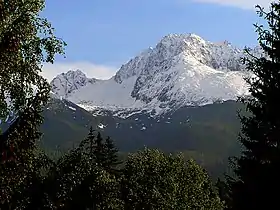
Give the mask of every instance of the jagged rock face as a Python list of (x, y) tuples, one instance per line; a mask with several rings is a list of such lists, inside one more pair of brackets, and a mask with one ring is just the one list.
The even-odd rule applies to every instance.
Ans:
[(73, 92), (88, 84), (93, 84), (98, 80), (94, 78), (89, 79), (86, 76), (81, 70), (77, 70), (75, 71), (71, 70), (66, 73), (63, 73), (54, 78), (50, 83), (51, 87), (53, 93), (64, 98), (66, 98)]
[[(220, 44), (215, 44), (208, 42), (193, 34), (185, 35), (176, 35), (172, 34), (163, 38), (154, 49), (150, 49), (143, 54), (130, 61), (127, 65), (123, 66), (117, 74), (118, 82), (126, 79), (133, 72), (132, 76), (136, 75), (137, 79), (131, 94), (132, 97), (145, 103), (150, 103), (155, 97), (159, 101), (172, 108), (176, 105), (175, 101), (180, 102), (184, 101), (189, 104), (198, 104), (208, 100), (201, 96), (197, 94), (191, 95), (191, 89), (201, 85), (200, 80), (204, 83), (213, 83), (221, 88), (228, 86), (228, 81), (215, 81), (215, 76), (218, 77), (217, 72), (210, 70), (217, 70), (225, 74), (229, 71), (242, 71), (244, 68), (240, 62), (240, 59), (243, 54), (241, 50), (233, 47), (228, 43), (224, 42)], [(229, 99), (235, 97), (235, 93), (229, 93), (230, 97), (224, 99)], [(213, 93), (213, 98), (218, 98), (222, 97)], [(182, 79), (186, 81), (176, 88)], [(241, 75), (237, 73), (236, 76), (240, 79)], [(209, 80), (207, 77), (214, 74)], [(179, 107), (181, 103), (176, 103)], [(186, 90), (186, 84), (189, 90)], [(190, 83), (198, 83), (192, 85)]]
[(167, 70), (169, 67), (164, 65), (168, 63), (175, 57), (183, 53), (190, 56), (194, 57), (198, 61), (203, 64), (214, 69), (227, 69), (233, 71), (237, 71), (241, 69), (239, 59), (243, 54), (241, 50), (233, 47), (227, 42), (215, 44), (204, 40), (198, 36), (193, 34), (183, 35), (171, 34), (166, 36), (156, 45), (155, 49), (150, 48), (142, 53), (142, 54), (130, 60), (127, 64), (123, 65), (119, 71), (116, 75), (116, 81), (120, 82), (123, 79), (125, 79), (130, 76), (139, 75), (142, 71), (144, 75), (145, 74), (154, 67), (159, 67), (164, 69), (161, 70)]
[(138, 56), (137, 56), (129, 61), (127, 64), (122, 65), (118, 72), (116, 74), (114, 78), (114, 79), (116, 82), (121, 84), (123, 80), (127, 79), (134, 76), (139, 76), (139, 74), (145, 66), (147, 62), (147, 58), (148, 60), (151, 52), (152, 52), (152, 48), (149, 48), (149, 49), (143, 52)]
[[(109, 80), (97, 81), (94, 79), (89, 79), (80, 71), (70, 71), (55, 78), (52, 82), (52, 91), (61, 96), (88, 109), (94, 109), (101, 108), (104, 110), (112, 110), (116, 111), (121, 110), (139, 111), (144, 110), (159, 113), (170, 111), (188, 105), (201, 105), (217, 101), (234, 99), (238, 96), (248, 93), (248, 88), (243, 78), (248, 72), (244, 71), (244, 67), (241, 63), (240, 58), (244, 56), (243, 51), (232, 46), (228, 42), (216, 43), (212, 43), (204, 40), (198, 36), (193, 34), (185, 34), (181, 35), (171, 34), (166, 36), (153, 48), (149, 48), (139, 55), (132, 59), (121, 67), (114, 77)], [(255, 54), (259, 52), (258, 48), (253, 50)]]

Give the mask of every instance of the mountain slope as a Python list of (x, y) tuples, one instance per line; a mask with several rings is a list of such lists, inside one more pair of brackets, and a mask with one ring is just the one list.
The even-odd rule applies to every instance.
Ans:
[[(101, 110), (109, 110), (114, 112), (118, 116), (127, 117), (134, 113), (142, 111), (146, 111), (156, 115), (173, 111), (185, 106), (192, 106), (209, 104), (218, 101), (222, 101), (234, 99), (238, 96), (248, 94), (248, 89), (243, 77), (249, 75), (240, 62), (240, 59), (243, 55), (242, 51), (232, 46), (228, 42), (218, 43), (213, 43), (206, 41), (194, 34), (180, 35), (172, 34), (164, 37), (154, 48), (148, 49), (125, 64), (121, 67), (114, 77), (108, 80), (98, 80), (93, 79), (94, 82), (79, 82), (82, 77), (75, 78), (68, 82), (73, 72), (58, 76), (51, 82), (52, 86), (52, 91), (59, 96), (71, 101), (90, 111), (100, 113)], [(86, 81), (90, 80), (83, 75), (82, 81)], [(76, 73), (80, 76), (80, 71)]]
[(139, 113), (125, 119), (114, 116), (108, 112), (107, 115), (99, 116), (95, 116), (77, 106), (70, 102), (55, 99), (46, 109), (44, 113), (45, 119), (42, 129), (44, 135), (42, 139), (44, 147), (54, 149), (57, 144), (62, 148), (69, 148), (78, 143), (87, 135), (89, 127), (92, 126), (96, 130), (102, 132), (105, 136), (109, 135), (115, 142), (120, 151), (126, 153), (135, 151), (145, 146), (154, 148), (158, 148), (166, 152), (183, 152), (189, 157), (195, 158), (201, 164), (207, 168), (213, 174), (220, 174), (226, 170), (227, 160), (229, 156), (238, 154), (240, 149), (237, 139), (240, 125), (236, 112), (244, 106), (233, 101), (228, 101), (224, 103), (217, 103), (203, 106), (187, 107), (180, 108), (175, 112), (153, 118), (148, 113)]
[[(191, 157), (195, 159), (206, 168), (215, 176), (225, 171), (228, 157), (239, 153), (240, 148), (237, 141), (237, 137), (240, 125), (236, 112), (244, 106), (233, 101), (229, 101), (222, 103), (217, 103), (201, 106), (184, 107), (170, 113), (161, 116), (153, 117), (146, 113), (137, 113), (124, 119), (113, 115), (109, 111), (105, 115), (95, 116), (69, 101), (56, 99), (52, 99), (44, 111), (45, 120), (41, 128), (43, 134), (41, 142), (42, 146), (48, 150), (52, 150), (59, 146), (63, 149), (68, 149), (77, 144), (87, 136), (90, 125), (96, 130), (101, 132), (106, 136), (110, 136), (115, 142), (120, 151), (124, 153), (133, 152), (146, 146), (160, 149), (166, 152), (183, 152), (187, 157)], [(4, 128), (2, 123), (1, 127)]]

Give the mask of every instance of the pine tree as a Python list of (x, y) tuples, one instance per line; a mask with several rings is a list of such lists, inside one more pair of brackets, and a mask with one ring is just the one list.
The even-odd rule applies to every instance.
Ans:
[(80, 150), (82, 150), (84, 155), (85, 153), (91, 161), (95, 161), (95, 154), (96, 140), (96, 136), (94, 134), (94, 130), (92, 126), (91, 126), (88, 134), (86, 138), (84, 140), (83, 139), (79, 145)]
[(50, 183), (51, 189), (54, 189), (52, 195), (57, 194), (54, 199), (57, 206), (61, 206), (61, 209), (69, 210), (74, 209), (88, 210), (89, 209), (122, 209), (122, 203), (120, 202), (118, 190), (119, 186), (118, 180), (115, 176), (104, 169), (105, 162), (104, 155), (104, 143), (100, 133), (95, 136), (92, 128), (91, 127), (88, 136), (80, 143), (79, 147), (71, 150), (60, 158), (57, 164), (54, 174), (54, 178), (51, 179)]
[(97, 165), (98, 166), (103, 168), (105, 165), (106, 160), (105, 159), (105, 148), (104, 144), (103, 140), (104, 141), (102, 137), (100, 132), (98, 132), (98, 133), (95, 140), (95, 147), (94, 149), (95, 161)]
[(122, 163), (119, 160), (118, 154), (118, 150), (115, 145), (113, 141), (110, 137), (107, 137), (104, 144), (105, 150), (105, 166), (104, 164), (105, 169), (109, 170), (116, 169), (116, 165), (117, 166)]
[(83, 154), (88, 156), (89, 160), (93, 161), (92, 162), (92, 164), (96, 164), (99, 167), (103, 167), (105, 164), (105, 148), (104, 141), (99, 131), (96, 136), (94, 133), (94, 130), (91, 126), (87, 137), (80, 143), (79, 147), (83, 152)]
[(280, 94), (280, 2), (272, 3), (268, 12), (259, 6), (257, 7), (259, 16), (264, 18), (268, 24), (268, 30), (261, 25), (255, 25), (259, 36), (258, 40), (261, 48), (265, 53), (258, 57), (252, 55), (252, 51), (248, 49), (246, 51), (248, 55), (244, 60), (248, 70), (256, 76), (247, 79), (250, 89), (251, 96), (241, 100), (245, 103), (250, 116), (240, 116), (242, 127), (239, 139), (244, 147), (241, 157), (235, 158), (234, 167), (235, 177), (228, 177), (228, 184), (230, 188), (231, 202), (229, 202), (229, 208), (238, 210), (245, 209), (279, 209), (279, 203), (280, 173), (279, 169), (280, 163), (280, 102), (278, 97)]

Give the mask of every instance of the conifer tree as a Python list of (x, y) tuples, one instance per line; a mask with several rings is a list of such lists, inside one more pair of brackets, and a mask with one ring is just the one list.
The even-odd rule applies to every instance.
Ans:
[(96, 136), (94, 133), (94, 130), (91, 126), (87, 137), (83, 140), (81, 142), (79, 146), (79, 147), (83, 152), (83, 154), (88, 156), (88, 157), (92, 162), (92, 164), (95, 164), (99, 167), (103, 167), (105, 163), (105, 148), (104, 141), (99, 131)]
[(119, 160), (118, 154), (118, 150), (115, 145), (113, 141), (110, 137), (107, 137), (104, 144), (105, 150), (105, 166), (104, 164), (105, 169), (109, 170), (116, 169), (116, 166), (120, 164), (121, 162)]
[(102, 167), (104, 167), (105, 163), (105, 150), (104, 141), (102, 137), (100, 132), (98, 132), (98, 133), (95, 140), (95, 147), (94, 149), (95, 161), (97, 165), (97, 166)]
[(99, 167), (101, 167), (104, 169), (112, 171), (112, 169), (115, 169), (118, 164), (121, 164), (118, 160), (118, 150), (114, 144), (114, 143), (110, 137), (108, 137), (104, 140), (102, 137), (100, 132), (98, 132), (96, 136), (94, 133), (94, 130), (91, 126), (87, 137), (80, 143), (79, 147), (84, 153), (88, 155), (89, 159)]
[(94, 134), (94, 130), (92, 126), (91, 126), (88, 134), (86, 138), (84, 140), (83, 139), (79, 145), (80, 150), (82, 150), (84, 154), (88, 155), (90, 161), (95, 161), (95, 154), (96, 140), (96, 136)]
[[(53, 181), (51, 188), (55, 190), (49, 194), (56, 195), (53, 199), (60, 209), (71, 210), (79, 209), (83, 210), (94, 209), (122, 209), (122, 204), (119, 198), (118, 186), (119, 186), (117, 178), (112, 174), (105, 170), (103, 166), (104, 162), (103, 156), (104, 152), (104, 144), (100, 134), (96, 136), (94, 135), (94, 131), (91, 127), (88, 136), (80, 143), (79, 147), (71, 150), (60, 158), (55, 169)], [(94, 153), (97, 147), (99, 153)], [(100, 158), (102, 159), (96, 159), (96, 156)]]
[(244, 148), (241, 157), (235, 158), (234, 167), (235, 177), (228, 177), (228, 184), (230, 188), (231, 202), (227, 203), (229, 208), (238, 210), (245, 209), (278, 209), (279, 205), (280, 169), (279, 171), (280, 161), (280, 103), (279, 99), (280, 91), (280, 4), (278, 0), (276, 3), (272, 3), (268, 12), (259, 6), (257, 6), (259, 16), (264, 18), (267, 21), (268, 29), (261, 25), (255, 25), (259, 37), (258, 40), (260, 46), (264, 53), (260, 56), (255, 56), (248, 48), (246, 51), (248, 55), (244, 60), (248, 71), (252, 72), (255, 76), (247, 79), (247, 81), (250, 86), (250, 97), (241, 99), (245, 104), (250, 114), (249, 116), (240, 116), (242, 127), (240, 136), (240, 140)]

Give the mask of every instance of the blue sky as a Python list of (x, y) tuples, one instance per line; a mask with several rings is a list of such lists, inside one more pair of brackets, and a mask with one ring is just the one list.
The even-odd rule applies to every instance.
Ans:
[(46, 6), (43, 15), (49, 19), (56, 31), (56, 35), (64, 39), (68, 45), (66, 49), (66, 58), (58, 57), (55, 65), (47, 65), (44, 70), (45, 77), (50, 78), (61, 72), (71, 69), (79, 68), (85, 72), (89, 77), (107, 78), (114, 74), (118, 67), (125, 62), (150, 46), (155, 46), (158, 41), (164, 36), (170, 33), (194, 33), (209, 41), (220, 41), (227, 40), (233, 44), (242, 47), (246, 45), (251, 46), (256, 44), (256, 36), (252, 24), (260, 21), (254, 10), (254, 4), (268, 5), (271, 0), (143, 0), (139, 1), (133, 0), (82, 0), (78, 1), (60, 0), (46, 0)]

